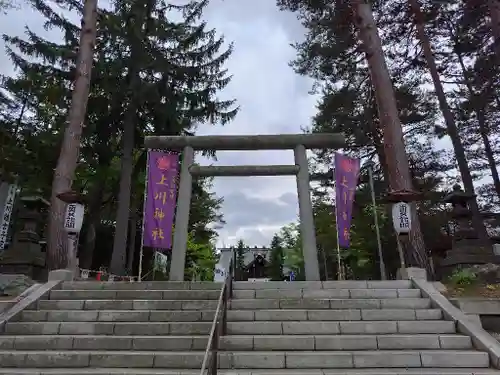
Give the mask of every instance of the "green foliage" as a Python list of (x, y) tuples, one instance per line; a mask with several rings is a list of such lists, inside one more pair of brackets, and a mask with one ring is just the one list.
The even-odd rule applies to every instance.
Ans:
[[(137, 270), (144, 188), (146, 155), (143, 149), (144, 136), (155, 134), (194, 134), (196, 123), (224, 124), (235, 116), (238, 109), (233, 100), (220, 100), (218, 94), (231, 80), (224, 65), (233, 50), (201, 19), (207, 0), (193, 0), (179, 6), (157, 1), (142, 3), (120, 0), (110, 9), (99, 8), (98, 29), (88, 107), (81, 142), (80, 160), (72, 187), (88, 195), (87, 212), (80, 244), (80, 259), (88, 258), (86, 266), (94, 268), (109, 264), (111, 256), (109, 239), (114, 236), (120, 176), (124, 171), (121, 165), (123, 159), (122, 148), (127, 113), (132, 113), (134, 142), (132, 151), (131, 192), (130, 217), (138, 231), (135, 240), (133, 269)], [(23, 37), (4, 36), (8, 54), (17, 69), (13, 77), (2, 77), (0, 99), (0, 179), (11, 181), (18, 180), (27, 194), (35, 192), (49, 198), (54, 168), (58, 158), (75, 76), (75, 61), (81, 26), (78, 17), (67, 18), (61, 9), (74, 11), (81, 16), (82, 4), (67, 0), (52, 3), (41, 0), (31, 0), (32, 7), (44, 17), (45, 26), (62, 36), (60, 41), (46, 40), (28, 29)], [(189, 228), (192, 233), (189, 255), (201, 270), (201, 278), (210, 279), (215, 231), (210, 227), (224, 223), (220, 210), (222, 200), (213, 193), (210, 179), (194, 179), (193, 184), (193, 197)], [(139, 79), (131, 91), (131, 72), (140, 72)], [(136, 33), (139, 29), (147, 32), (147, 38), (141, 38), (142, 32)]]
[(234, 248), (233, 248), (236, 254), (236, 266), (237, 268), (240, 272), (244, 270), (246, 266), (245, 261), (245, 255), (248, 251), (248, 247), (241, 238), (237, 243), (236, 247)]
[(283, 248), (281, 244), (281, 241), (278, 235), (274, 235), (271, 242), (270, 247), (271, 252), (269, 262), (267, 266), (268, 270), (268, 275), (272, 281), (283, 281), (283, 275), (284, 253)]
[[(353, 17), (354, 2), (340, 1), (276, 0), (281, 10), (294, 12), (306, 30), (304, 40), (294, 45), (298, 55), (290, 64), (298, 74), (312, 78), (314, 82), (313, 92), (320, 97), (316, 113), (307, 131), (311, 133), (343, 133), (346, 137), (347, 146), (343, 151), (351, 156), (374, 161), (375, 192), (383, 253), (389, 276), (394, 276), (398, 266), (396, 246), (390, 216), (390, 207), (384, 207), (380, 199), (388, 190), (388, 175), (396, 166), (386, 157), (387, 141), (383, 139), (385, 125), (379, 117), (374, 88), (367, 64), (366, 48), (361, 45)], [(416, 205), (426, 247), (440, 253), (451, 246), (446, 216), (447, 210), (441, 200), (455, 179), (453, 170), (456, 162), (452, 154), (444, 150), (435, 142), (446, 134), (433, 91), (429, 90), (428, 68), (422, 54), (422, 46), (415, 33), (414, 20), (406, 0), (383, 0), (370, 2), (378, 28), (382, 40), (387, 66), (393, 83), (414, 189), (424, 193), (424, 199)], [(492, 137), (493, 159), (498, 159), (500, 152), (498, 137), (498, 120), (498, 94), (492, 95), (492, 87), (498, 87), (498, 62), (492, 64), (491, 34), (485, 17), (486, 7), (472, 6), (470, 1), (452, 1), (436, 2), (421, 0), (426, 25), (425, 29), (429, 33), (442, 81), (449, 84), (446, 95), (460, 125), (460, 136), (465, 145), (469, 141), (467, 160), (476, 160), (469, 168), (483, 172), (488, 166), (485, 161), (487, 137)], [(356, 194), (351, 231), (351, 247), (340, 252), (349, 277), (371, 278), (379, 277), (377, 243), (366, 172), (362, 170)], [(319, 256), (322, 278), (334, 278), (337, 272), (336, 232), (332, 186), (332, 168), (335, 150), (315, 151), (311, 165), (323, 177), (320, 188), (315, 189), (314, 211)], [(478, 100), (474, 101), (473, 92), (485, 91), (482, 103), (488, 102), (487, 108), (480, 108), (487, 117), (487, 132), (478, 131)], [(481, 190), (485, 199), (491, 202), (491, 186)], [(459, 60), (459, 49), (465, 62), (465, 72)], [(417, 254), (407, 254), (407, 261), (415, 261)]]
[(276, 236), (279, 239), (280, 243), (284, 250), (284, 265), (295, 273), (295, 280), (300, 281), (305, 280), (304, 260), (301, 239), (299, 228), (298, 224), (292, 223), (291, 224), (284, 226)]
[(461, 286), (467, 286), (471, 285), (475, 283), (477, 279), (477, 275), (472, 270), (465, 268), (461, 269), (458, 269), (454, 270), (452, 274), (449, 278), (449, 282), (454, 285)]
[(215, 254), (215, 246), (210, 243), (199, 243), (195, 242), (194, 232), (191, 232), (188, 237), (188, 241), (186, 257), (185, 280), (209, 281), (213, 281), (214, 277), (214, 268), (217, 261)]

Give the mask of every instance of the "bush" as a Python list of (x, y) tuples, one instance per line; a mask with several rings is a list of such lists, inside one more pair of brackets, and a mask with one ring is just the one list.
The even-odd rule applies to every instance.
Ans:
[(449, 279), (450, 283), (461, 286), (467, 286), (473, 284), (477, 279), (477, 275), (472, 270), (468, 269), (458, 269), (453, 272), (453, 273)]

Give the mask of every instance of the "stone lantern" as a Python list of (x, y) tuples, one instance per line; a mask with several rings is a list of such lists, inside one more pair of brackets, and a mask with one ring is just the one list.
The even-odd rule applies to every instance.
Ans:
[(20, 206), (18, 215), (16, 228), (18, 228), (14, 234), (13, 244), (5, 251), (0, 254), (0, 273), (22, 274), (26, 275), (35, 280), (43, 280), (46, 278), (45, 261), (45, 255), (41, 250), (40, 240), (41, 224), (43, 223), (44, 211), (46, 211), (50, 204), (47, 200), (39, 196), (28, 196), (20, 198)]
[(471, 224), (472, 217), (472, 213), (469, 206), (470, 201), (475, 198), (475, 195), (464, 192), (459, 185), (455, 185), (452, 192), (444, 198), (444, 203), (450, 203), (452, 207), (451, 216), (454, 222), (454, 231), (452, 241), (452, 248), (446, 252), (446, 256), (440, 263), (441, 272), (443, 276), (448, 275), (456, 268), (467, 268), (474, 265), (486, 264), (490, 263), (495, 264), (500, 264), (500, 257), (494, 255), (493, 249), (491, 245), (486, 244), (480, 239), (478, 234)]

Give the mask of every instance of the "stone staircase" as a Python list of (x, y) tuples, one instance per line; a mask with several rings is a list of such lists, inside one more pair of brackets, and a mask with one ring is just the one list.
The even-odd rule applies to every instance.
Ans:
[[(489, 354), (474, 350), (470, 338), (456, 333), (455, 323), (444, 320), (440, 310), (432, 308), (429, 300), (421, 297), (420, 289), (412, 289), (410, 281), (352, 281), (332, 282), (235, 282), (233, 299), (228, 312), (228, 333), (220, 339), (219, 374), (230, 375), (389, 375), (402, 374), (435, 375), (500, 375), (500, 371), (489, 369)], [(57, 290), (52, 290), (49, 296), (5, 325), (5, 332), (0, 337), (0, 374), (75, 375), (92, 374), (199, 375), (220, 291), (221, 284), (213, 283), (157, 282), (130, 283), (66, 282)]]
[(152, 282), (131, 283), (125, 282), (102, 283), (98, 282), (64, 282), (59, 290), (52, 290), (47, 299), (38, 301), (32, 309), (24, 310), (16, 320), (5, 325), (4, 335), (0, 335), (0, 374), (69, 374), (73, 375), (88, 374), (159, 374), (178, 375), (182, 369), (188, 370), (187, 374), (199, 374), (222, 284), (218, 283)]
[(489, 355), (473, 349), (470, 337), (457, 334), (454, 322), (443, 320), (442, 310), (432, 308), (430, 300), (422, 297), (419, 289), (413, 289), (410, 281), (396, 281), (370, 281), (266, 283), (238, 282), (234, 284), (234, 293), (228, 314), (228, 335), (221, 338), (221, 348), (231, 355), (232, 374), (248, 375), (289, 374), (325, 375), (356, 374), (386, 375), (391, 374), (448, 375), (469, 374), (500, 374), (497, 370), (489, 369)]

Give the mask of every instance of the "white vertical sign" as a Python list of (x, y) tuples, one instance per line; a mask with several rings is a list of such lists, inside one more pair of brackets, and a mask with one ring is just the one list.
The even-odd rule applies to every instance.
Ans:
[(65, 217), (64, 226), (65, 231), (70, 232), (79, 233), (82, 227), (84, 214), (84, 205), (77, 203), (71, 203), (67, 205)]
[(11, 184), (9, 187), (5, 203), (2, 217), (0, 219), (0, 250), (4, 250), (7, 240), (8, 232), (10, 225), (10, 221), (14, 205), (16, 193), (17, 193), (17, 185)]
[(221, 282), (225, 281), (226, 275), (226, 271), (222, 264), (218, 263), (215, 265), (214, 274), (214, 282)]
[(394, 228), (398, 235), (401, 234), (408, 234), (411, 229), (411, 208), (409, 204), (404, 202), (398, 202), (393, 205), (392, 210), (392, 215)]

